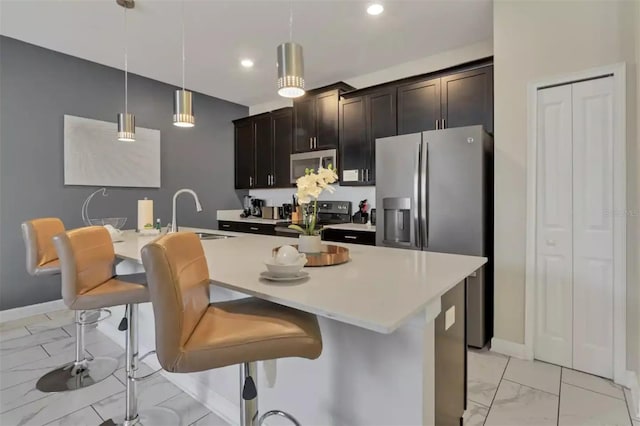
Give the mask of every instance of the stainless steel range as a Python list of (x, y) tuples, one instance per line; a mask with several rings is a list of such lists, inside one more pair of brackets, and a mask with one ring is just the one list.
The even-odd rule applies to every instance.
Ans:
[[(318, 220), (317, 224), (321, 226), (330, 224), (349, 223), (351, 222), (351, 202), (347, 201), (318, 201)], [(299, 234), (298, 232), (287, 228), (287, 225), (276, 226), (275, 231), (277, 236), (297, 237)], [(304, 223), (298, 221), (298, 225), (304, 226)]]

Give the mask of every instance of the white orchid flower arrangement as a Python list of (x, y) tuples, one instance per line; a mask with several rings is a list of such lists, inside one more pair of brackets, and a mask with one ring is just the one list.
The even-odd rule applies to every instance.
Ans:
[(289, 228), (297, 231), (304, 235), (309, 235), (311, 236), (320, 234), (321, 228), (316, 229), (317, 217), (317, 205), (318, 199), (322, 192), (326, 190), (331, 193), (335, 192), (335, 188), (330, 185), (338, 181), (337, 170), (330, 164), (327, 169), (320, 167), (316, 173), (313, 169), (305, 169), (305, 175), (296, 180), (298, 202), (303, 205), (313, 202), (313, 213), (305, 216), (304, 227), (297, 225), (289, 225)]

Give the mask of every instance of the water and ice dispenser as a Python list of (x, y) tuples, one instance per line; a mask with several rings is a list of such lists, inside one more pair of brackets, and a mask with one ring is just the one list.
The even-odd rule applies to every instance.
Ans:
[(384, 243), (391, 245), (411, 245), (411, 198), (383, 198), (384, 230)]

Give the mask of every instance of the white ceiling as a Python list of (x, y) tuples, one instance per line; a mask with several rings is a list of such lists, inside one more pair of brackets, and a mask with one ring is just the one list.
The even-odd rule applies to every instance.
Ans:
[[(492, 0), (384, 0), (385, 12), (375, 17), (366, 14), (367, 1), (353, 0), (332, 0), (258, 1), (185, 0), (187, 74), (186, 85), (190, 89), (245, 105), (251, 105), (274, 99), (276, 72), (275, 61), (276, 45), (288, 39), (289, 8), (293, 4), (293, 39), (304, 46), (306, 86), (311, 88), (365, 74), (405, 62), (492, 38)], [(0, 34), (116, 68), (123, 69), (123, 9), (113, 0), (0, 0)], [(129, 40), (129, 71), (175, 85), (181, 85), (181, 2), (174, 0), (136, 0), (136, 7), (128, 12)], [(243, 69), (238, 61), (245, 57), (254, 59), (254, 69)]]

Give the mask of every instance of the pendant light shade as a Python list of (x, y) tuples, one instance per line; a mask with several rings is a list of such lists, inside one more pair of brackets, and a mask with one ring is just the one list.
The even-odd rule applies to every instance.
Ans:
[(281, 43), (277, 48), (277, 62), (278, 78), (277, 83), (279, 95), (288, 98), (294, 98), (302, 96), (305, 92), (303, 50), (301, 45), (293, 42)]
[(193, 114), (193, 103), (192, 92), (184, 89), (175, 90), (174, 97), (174, 106), (173, 125), (180, 127), (193, 127), (195, 124), (195, 118)]
[(117, 127), (118, 131), (117, 135), (119, 141), (128, 142), (135, 142), (135, 116), (131, 113), (118, 113), (117, 118)]

